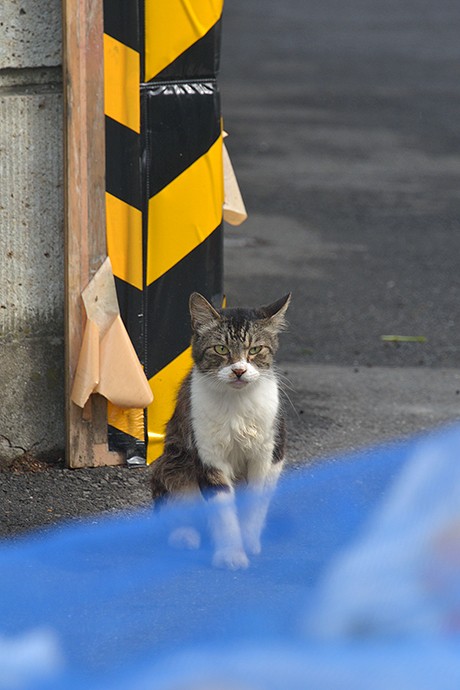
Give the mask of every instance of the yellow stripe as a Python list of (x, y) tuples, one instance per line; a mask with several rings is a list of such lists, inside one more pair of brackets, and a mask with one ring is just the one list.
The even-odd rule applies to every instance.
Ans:
[(222, 221), (223, 195), (222, 139), (220, 136), (207, 152), (149, 201), (148, 216), (147, 284), (151, 284), (183, 258), (208, 237)]
[(125, 433), (143, 442), (145, 438), (144, 419), (144, 411), (141, 409), (125, 409), (117, 407), (109, 401), (107, 403), (107, 418), (108, 424)]
[(140, 58), (139, 53), (108, 35), (104, 33), (104, 90), (105, 114), (120, 123), (139, 133), (140, 129)]
[(153, 377), (149, 382), (154, 395), (154, 400), (147, 410), (148, 442), (147, 453), (147, 462), (150, 463), (155, 460), (162, 454), (165, 428), (174, 411), (177, 393), (181, 383), (192, 367), (191, 348), (188, 348)]
[(110, 194), (106, 192), (106, 213), (107, 243), (108, 251), (114, 274), (142, 291), (143, 285), (142, 258), (142, 212)]
[(205, 35), (221, 17), (223, 6), (223, 0), (145, 0), (145, 81), (149, 81), (188, 48)]

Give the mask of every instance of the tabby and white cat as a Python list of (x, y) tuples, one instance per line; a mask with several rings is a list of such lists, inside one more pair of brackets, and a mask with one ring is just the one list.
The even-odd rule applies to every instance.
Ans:
[[(211, 503), (210, 524), (214, 547), (213, 565), (235, 569), (248, 567), (248, 554), (260, 553), (260, 539), (271, 497), (283, 465), (285, 442), (285, 423), (280, 411), (278, 380), (273, 367), (273, 357), (278, 345), (278, 333), (286, 326), (284, 317), (290, 300), (290, 293), (272, 304), (255, 309), (232, 308), (216, 310), (200, 293), (192, 293), (189, 303), (192, 327), (192, 352), (194, 367), (180, 388), (174, 413), (167, 426), (164, 453), (152, 466), (152, 492), (156, 504), (191, 492), (200, 493)], [(235, 503), (234, 486), (242, 481), (250, 488), (249, 497), (238, 516)], [(174, 536), (191, 546), (198, 546), (200, 536), (185, 528)]]

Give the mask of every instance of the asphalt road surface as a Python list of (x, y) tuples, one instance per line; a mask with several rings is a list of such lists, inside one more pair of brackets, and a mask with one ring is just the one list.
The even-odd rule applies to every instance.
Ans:
[[(226, 255), (226, 287), (229, 304), (263, 303), (292, 290), (291, 329), (284, 337), (280, 352), (281, 368), (291, 381), (290, 399), (291, 457), (308, 458), (426, 429), (458, 417), (460, 402), (460, 268), (460, 81), (457, 74), (460, 61), (460, 6), (451, 0), (394, 0), (382, 4), (373, 0), (276, 1), (233, 0), (225, 5), (220, 83), (227, 143), (250, 216), (240, 228), (228, 228)], [(416, 342), (386, 342), (381, 336), (415, 336)]]
[[(460, 404), (460, 327), (458, 311), (460, 298), (460, 6), (457, 0), (349, 0), (346, 4), (337, 0), (227, 0), (224, 16), (220, 87), (228, 146), (249, 213), (249, 220), (239, 228), (227, 227), (225, 261), (228, 304), (262, 305), (292, 290), (289, 332), (284, 335), (279, 355), (280, 370), (286, 383), (286, 408), (289, 420), (289, 457), (294, 464), (420, 431), (457, 418)], [(107, 469), (71, 471), (24, 463), (0, 478), (0, 491), (3, 509), (0, 535), (9, 535), (46, 523), (149, 502), (148, 470)], [(381, 340), (388, 335), (416, 337), (416, 342), (395, 343)]]

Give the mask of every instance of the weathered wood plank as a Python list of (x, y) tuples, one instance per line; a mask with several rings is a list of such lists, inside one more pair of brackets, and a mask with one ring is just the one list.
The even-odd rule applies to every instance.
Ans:
[(101, 396), (93, 396), (83, 411), (70, 400), (70, 392), (81, 344), (85, 315), (80, 293), (98, 269), (106, 255), (105, 200), (104, 76), (103, 69), (103, 0), (63, 0), (65, 135), (65, 231), (66, 377), (66, 461), (68, 466), (77, 467), (120, 464), (123, 460), (120, 454), (108, 452), (106, 402)]

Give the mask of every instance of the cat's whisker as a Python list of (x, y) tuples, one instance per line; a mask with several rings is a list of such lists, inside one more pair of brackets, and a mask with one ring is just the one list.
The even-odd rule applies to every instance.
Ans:
[(299, 419), (299, 415), (295, 406), (290, 397), (288, 391), (293, 392), (296, 390), (293, 385), (291, 380), (284, 375), (283, 376), (277, 368), (275, 369), (278, 382), (279, 391), (289, 403), (291, 407), (295, 413), (297, 418)]
[(281, 385), (279, 389), (280, 392), (289, 403), (296, 416), (299, 421), (300, 417), (298, 412), (288, 393), (284, 389)]
[(279, 384), (283, 386), (284, 388), (293, 392), (296, 390), (292, 382), (279, 374), (277, 374)]
[(281, 382), (284, 387), (287, 388), (292, 391), (296, 391), (293, 383), (286, 375), (281, 373), (279, 369), (277, 367), (273, 367), (279, 382)]
[(296, 389), (294, 387), (291, 380), (281, 373), (277, 367), (272, 367), (272, 371), (266, 372), (262, 371), (261, 374), (262, 377), (272, 378), (274, 373), (275, 374), (278, 386), (279, 393), (286, 399), (294, 412), (298, 420), (300, 420), (300, 418), (296, 408), (289, 395), (288, 391), (295, 392)]

